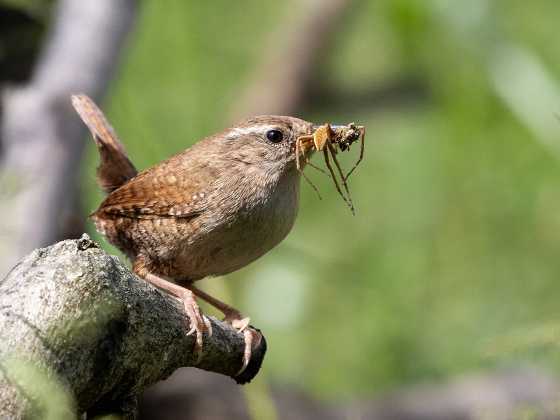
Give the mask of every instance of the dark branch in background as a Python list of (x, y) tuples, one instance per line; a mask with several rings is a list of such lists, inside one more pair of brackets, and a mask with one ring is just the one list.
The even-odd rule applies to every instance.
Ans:
[(270, 114), (283, 115), (292, 115), (300, 106), (313, 79), (318, 57), (324, 54), (324, 48), (333, 29), (339, 27), (336, 22), (342, 18), (345, 12), (351, 4), (351, 0), (306, 0), (292, 5), (288, 16), (271, 35), (269, 45), (264, 52), (264, 57), (257, 61), (258, 65), (249, 75), (250, 82), (245, 90), (232, 105), (226, 119), (228, 124), (250, 116)]
[[(245, 339), (229, 325), (212, 318), (213, 335), (209, 341), (205, 335), (202, 359), (197, 364), (197, 354), (194, 348), (196, 335), (187, 336), (190, 321), (178, 300), (156, 289), (132, 273), (116, 257), (110, 256), (85, 235), (81, 240), (66, 240), (44, 249), (35, 250), (17, 265), (0, 285), (0, 418), (66, 418), (87, 411), (89, 419), (95, 415), (120, 412), (133, 419), (136, 408), (135, 396), (151, 385), (169, 376), (179, 367), (192, 366), (230, 376), (240, 383), (248, 382), (258, 373), (266, 350), (266, 344), (254, 350), (248, 369), (240, 377), (235, 376), (241, 366)], [(71, 396), (66, 404), (50, 405), (56, 394)]]
[(68, 237), (75, 237), (82, 233), (82, 215), (79, 209), (79, 168), (86, 138), (86, 128), (76, 116), (70, 101), (70, 93), (83, 92), (100, 103), (115, 69), (137, 7), (136, 0), (98, 0), (94, 1), (72, 0), (60, 0), (49, 36), (39, 57), (29, 83), (16, 87), (5, 87), (2, 91), (2, 154), (0, 158), (0, 237), (0, 279), (24, 255), (34, 249)]
[[(325, 62), (323, 56), (331, 54), (330, 48), (337, 36), (353, 20), (360, 3), (350, 0), (337, 0), (326, 2), (319, 0), (306, 0), (293, 5), (290, 13), (271, 34), (269, 44), (255, 67), (249, 74), (247, 85), (232, 104), (226, 119), (226, 125), (253, 115), (271, 114), (296, 116), (303, 110), (311, 109), (319, 113), (326, 111), (330, 113), (342, 110), (349, 113), (408, 106), (429, 100), (429, 88), (426, 80), (413, 76), (402, 76), (383, 85), (352, 91), (334, 89), (317, 79), (318, 67)], [(279, 57), (287, 57), (280, 64)]]
[(416, 78), (401, 78), (377, 87), (370, 87), (360, 90), (345, 91), (332, 89), (311, 82), (301, 106), (307, 109), (312, 108), (316, 113), (329, 112), (361, 113), (365, 110), (372, 113), (378, 110), (402, 109), (402, 108), (425, 103), (431, 98), (427, 81)]

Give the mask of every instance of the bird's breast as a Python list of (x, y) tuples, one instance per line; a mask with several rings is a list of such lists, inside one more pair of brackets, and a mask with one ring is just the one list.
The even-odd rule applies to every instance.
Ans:
[(290, 179), (284, 179), (276, 183), (265, 185), (252, 185), (243, 180), (238, 180), (235, 186), (223, 186), (229, 194), (219, 194), (223, 201), (214, 203), (212, 210), (200, 216), (201, 227), (197, 235), (187, 238), (188, 248), (196, 254), (205, 256), (204, 261), (199, 260), (196, 265), (200, 272), (195, 276), (200, 278), (210, 275), (224, 275), (239, 269), (256, 260), (280, 243), (287, 235), (295, 223), (299, 206), (299, 172)]

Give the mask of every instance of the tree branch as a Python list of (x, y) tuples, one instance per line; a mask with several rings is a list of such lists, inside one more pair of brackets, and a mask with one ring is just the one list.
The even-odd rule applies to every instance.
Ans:
[[(0, 418), (26, 418), (31, 415), (46, 419), (48, 410), (62, 410), (75, 416), (87, 410), (89, 419), (95, 413), (120, 412), (126, 418), (133, 418), (136, 405), (134, 397), (151, 385), (169, 376), (179, 367), (192, 366), (230, 376), (240, 383), (247, 383), (258, 373), (266, 350), (266, 343), (255, 350), (247, 370), (239, 378), (234, 375), (240, 369), (245, 340), (229, 325), (211, 317), (213, 335), (209, 341), (205, 333), (202, 359), (197, 363), (194, 335), (187, 336), (189, 320), (180, 302), (138, 278), (115, 257), (108, 255), (85, 235), (79, 240), (66, 240), (48, 248), (35, 250), (21, 261), (0, 284)], [(51, 407), (56, 395), (63, 396), (57, 399), (68, 402)]]

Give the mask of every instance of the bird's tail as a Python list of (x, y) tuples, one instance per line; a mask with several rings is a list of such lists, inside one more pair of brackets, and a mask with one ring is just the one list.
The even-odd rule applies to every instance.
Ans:
[(103, 190), (107, 195), (118, 188), (126, 182), (136, 176), (138, 172), (130, 160), (122, 144), (119, 140), (113, 128), (108, 122), (102, 112), (90, 98), (84, 94), (74, 94), (72, 97), (72, 103), (77, 112), (92, 133), (98, 147), (100, 158), (100, 163), (97, 169), (98, 182)]

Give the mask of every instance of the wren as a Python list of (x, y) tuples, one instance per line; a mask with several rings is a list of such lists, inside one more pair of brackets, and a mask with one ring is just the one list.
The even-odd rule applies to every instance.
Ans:
[[(138, 276), (180, 298), (191, 321), (191, 333), (196, 332), (196, 350), (201, 358), (204, 329), (211, 337), (211, 325), (198, 306), (195, 296), (204, 300), (224, 313), (227, 322), (244, 334), (246, 344), (240, 374), (249, 363), (253, 342), (258, 346), (262, 337), (237, 310), (210, 296), (194, 286), (194, 282), (206, 277), (226, 275), (250, 264), (280, 243), (293, 227), (298, 212), (300, 175), (296, 161), (296, 140), (303, 136), (311, 136), (315, 130), (313, 124), (297, 118), (282, 116), (262, 116), (246, 119), (202, 140), (191, 147), (138, 174), (112, 128), (92, 100), (85, 95), (72, 95), (73, 105), (93, 134), (100, 153), (98, 180), (107, 196), (91, 219), (101, 234), (133, 262), (132, 269)], [(303, 144), (302, 154), (313, 152), (311, 139)]]

